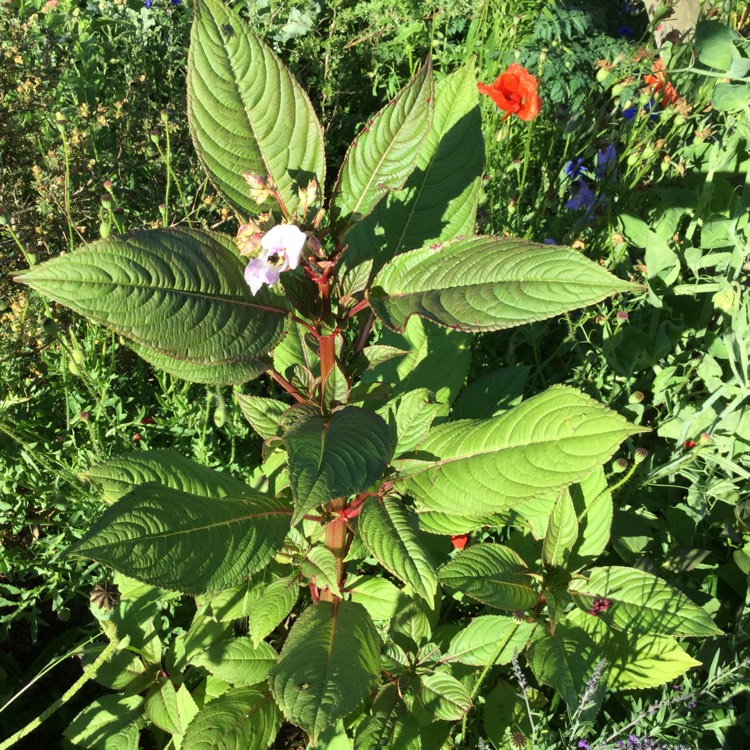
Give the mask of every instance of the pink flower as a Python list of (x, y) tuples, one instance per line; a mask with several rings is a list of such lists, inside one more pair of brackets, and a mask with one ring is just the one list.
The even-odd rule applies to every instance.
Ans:
[(244, 272), (244, 277), (253, 294), (257, 293), (264, 284), (272, 285), (278, 282), (281, 272), (298, 267), (307, 237), (297, 226), (288, 224), (274, 227), (264, 234), (260, 242), (261, 253), (258, 257), (250, 260)]

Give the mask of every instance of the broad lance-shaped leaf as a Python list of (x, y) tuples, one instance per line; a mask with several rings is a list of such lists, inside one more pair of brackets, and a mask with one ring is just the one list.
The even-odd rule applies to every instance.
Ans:
[(413, 496), (428, 510), (479, 518), (513, 507), (514, 503), (578, 481), (610, 458), (621, 442), (628, 436), (645, 430), (629, 423), (619, 415), (578, 391), (566, 386), (555, 386), (496, 417), (485, 420), (465, 420), (436, 426), (420, 445), (415, 458), (396, 461), (402, 478), (397, 481), (397, 486)]
[(295, 500), (295, 513), (292, 523), (296, 524), (307, 512), (337, 497), (350, 495), (364, 490), (380, 477), (389, 463), (393, 450), (393, 439), (387, 424), (378, 415), (356, 407), (349, 407), (333, 413), (328, 422), (320, 416), (303, 417), (289, 428), (284, 436), (289, 455), (290, 479)]
[(186, 750), (215, 750), (219, 748), (249, 750), (267, 750), (273, 742), (281, 725), (282, 717), (271, 695), (265, 690), (258, 687), (242, 687), (228, 690), (205, 704), (190, 722), (184, 735), (183, 746)]
[(595, 600), (607, 600), (610, 604), (598, 615), (603, 621), (618, 629), (629, 633), (692, 636), (713, 636), (722, 634), (721, 630), (714, 624), (707, 612), (693, 602), (680, 591), (663, 580), (649, 573), (632, 568), (617, 566), (593, 568), (586, 574), (586, 578), (573, 579), (569, 588), (575, 602), (582, 610), (591, 610)]
[(549, 518), (548, 529), (544, 539), (542, 557), (544, 564), (552, 566), (560, 566), (564, 565), (578, 537), (578, 523), (575, 507), (567, 487), (559, 491)]
[(182, 744), (182, 736), (189, 723), (199, 710), (191, 694), (183, 683), (176, 689), (170, 679), (165, 679), (160, 686), (152, 688), (147, 695), (144, 706), (146, 715), (156, 726), (172, 735), (172, 740), (176, 748), (180, 748)]
[(100, 561), (132, 578), (164, 588), (195, 594), (229, 588), (266, 565), (281, 547), (289, 527), (290, 510), (278, 500), (247, 489), (241, 498), (208, 498), (188, 494), (159, 485), (151, 484), (137, 487), (105, 512), (93, 525), (83, 538), (69, 549), (68, 553)]
[(255, 647), (268, 635), (288, 616), (296, 604), (299, 594), (299, 583), (296, 575), (279, 579), (268, 585), (253, 605), (249, 613), (249, 629)]
[(401, 188), (416, 164), (420, 145), (428, 132), (432, 121), (434, 104), (434, 82), (430, 58), (392, 102), (378, 112), (351, 144), (344, 159), (333, 194), (333, 214), (351, 224), (368, 215), (387, 192)]
[(460, 681), (445, 672), (436, 671), (431, 673), (420, 675), (420, 687), (417, 693), (417, 699), (436, 720), (457, 721), (461, 719), (472, 706), (472, 697)]
[(235, 686), (249, 686), (264, 682), (270, 670), (277, 660), (277, 655), (272, 646), (264, 641), (254, 645), (250, 637), (245, 636), (214, 641), (207, 648), (192, 655), (189, 662), (203, 667), (209, 672)]
[(473, 666), (484, 666), (490, 664), (509, 664), (515, 651), (522, 652), (537, 624), (502, 615), (484, 615), (471, 620), (469, 624), (453, 637), (446, 653), (440, 660), (443, 663), (457, 662)]
[(614, 690), (655, 687), (672, 681), (690, 669), (701, 664), (686, 653), (673, 637), (649, 635), (635, 636), (631, 633), (617, 631), (610, 628), (599, 618), (574, 609), (565, 618), (560, 625), (567, 627), (572, 625), (583, 629), (593, 641), (600, 656), (607, 659), (607, 667), (604, 674), (607, 685)]
[(470, 332), (494, 331), (544, 319), (598, 302), (618, 292), (637, 291), (640, 287), (616, 278), (600, 266), (572, 249), (534, 244), (524, 240), (489, 237), (468, 237), (438, 247), (430, 246), (399, 255), (387, 264), (374, 280), (368, 295), (373, 311), (391, 329), (402, 331), (410, 317), (415, 314), (447, 327)]
[(348, 249), (341, 258), (346, 269), (372, 258), (374, 273), (397, 254), (429, 244), (473, 233), (484, 159), (484, 146), (474, 67), (469, 64), (437, 82), (435, 89), (435, 106), (432, 125), (419, 149), (415, 168), (402, 188), (387, 195), (364, 220), (356, 225), (347, 236)]
[(268, 367), (259, 357), (272, 349), (282, 336), (286, 313), (284, 300), (265, 289), (253, 296), (243, 278), (244, 265), (229, 238), (211, 232), (182, 229), (139, 231), (119, 238), (100, 240), (74, 252), (56, 257), (25, 272), (18, 280), (74, 310), (132, 340), (138, 353), (158, 366), (183, 378), (200, 382), (239, 383), (256, 376)]
[[(243, 174), (249, 172), (275, 181), (287, 211), (291, 216), (299, 205), (298, 187), (306, 187), (314, 176), (321, 189), (325, 181), (324, 148), (322, 130), (308, 97), (274, 52), (251, 31), (235, 12), (216, 0), (199, 0), (195, 5), (196, 18), (193, 24), (188, 59), (188, 119), (195, 148), (210, 178), (236, 211), (243, 217), (255, 215), (261, 208), (250, 196)], [(266, 211), (272, 204), (266, 201), (262, 206)]]
[(439, 569), (439, 580), (445, 585), (463, 592), (468, 596), (493, 607), (506, 610), (527, 610), (539, 602), (539, 594), (531, 588), (532, 578), (523, 560), (511, 549), (502, 545), (489, 543), (469, 547)]
[(286, 718), (306, 730), (314, 743), (324, 729), (357, 708), (365, 700), (379, 672), (380, 637), (367, 612), (361, 605), (347, 601), (339, 601), (335, 604), (320, 602), (306, 609), (292, 627), (278, 661), (271, 671), (270, 682), (274, 696)]
[(82, 479), (90, 481), (98, 485), (106, 503), (112, 504), (137, 486), (149, 483), (158, 483), (170, 488), (194, 495), (219, 498), (230, 496), (239, 497), (248, 489), (247, 485), (225, 473), (216, 471), (189, 459), (174, 451), (157, 449), (135, 452), (103, 461), (81, 475)]
[(437, 574), (429, 553), (419, 538), (416, 519), (410, 511), (404, 507), (401, 501), (394, 498), (387, 498), (381, 501), (377, 497), (364, 502), (359, 518), (358, 527), (362, 539), (369, 552), (390, 572), (408, 585), (433, 608), (437, 585)]
[(354, 750), (373, 750), (373, 748), (395, 750), (420, 750), (419, 727), (415, 719), (411, 715), (395, 683), (388, 683), (380, 689), (373, 702), (371, 714), (365, 717), (357, 727), (354, 742)]

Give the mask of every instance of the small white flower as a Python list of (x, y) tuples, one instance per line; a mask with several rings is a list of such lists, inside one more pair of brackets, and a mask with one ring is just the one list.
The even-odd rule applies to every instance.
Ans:
[(259, 257), (250, 260), (245, 270), (244, 277), (254, 295), (265, 284), (272, 285), (278, 282), (281, 272), (298, 267), (307, 237), (297, 226), (288, 224), (275, 226), (263, 235), (260, 241), (261, 253)]

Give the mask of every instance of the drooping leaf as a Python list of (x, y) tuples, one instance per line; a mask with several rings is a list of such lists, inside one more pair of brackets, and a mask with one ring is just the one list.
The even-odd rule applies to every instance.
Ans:
[(223, 472), (216, 471), (189, 459), (174, 451), (156, 449), (135, 452), (103, 461), (82, 474), (81, 478), (92, 482), (99, 486), (104, 500), (109, 504), (118, 500), (135, 487), (146, 483), (155, 482), (176, 490), (204, 497), (214, 497), (241, 496), (248, 486)]
[(397, 481), (397, 486), (413, 496), (427, 509), (479, 518), (513, 507), (515, 503), (578, 481), (607, 460), (627, 436), (644, 431), (577, 390), (564, 386), (555, 386), (496, 417), (485, 420), (464, 420), (436, 426), (420, 445), (417, 458), (395, 461), (402, 478)]
[(243, 277), (243, 263), (229, 238), (212, 232), (175, 228), (136, 232), (122, 237), (99, 240), (79, 250), (56, 257), (34, 267), (17, 279), (77, 312), (132, 340), (139, 354), (166, 370), (187, 380), (229, 384), (243, 382), (257, 376), (267, 368), (260, 356), (271, 350), (281, 338), (286, 314), (284, 301), (265, 288), (253, 297)]
[[(95, 676), (96, 682), (111, 689), (120, 691), (128, 689), (132, 695), (148, 688), (153, 683), (156, 676), (155, 669), (147, 669), (142, 660), (138, 655), (126, 649), (122, 649), (114, 652), (98, 669)], [(101, 644), (91, 644), (82, 650), (81, 657), (81, 663), (84, 669), (88, 668), (106, 647)]]
[(415, 167), (420, 145), (430, 129), (434, 108), (434, 82), (430, 58), (406, 85), (391, 103), (378, 112), (354, 140), (346, 154), (333, 193), (333, 205), (334, 215), (349, 224), (355, 223), (369, 214), (387, 192), (401, 188)]
[[(195, 148), (210, 178), (229, 203), (243, 218), (257, 214), (260, 208), (250, 196), (243, 172), (273, 178), (288, 213), (292, 215), (299, 205), (298, 188), (307, 186), (313, 176), (321, 188), (325, 182), (324, 148), (322, 130), (308, 97), (274, 52), (254, 34), (236, 13), (218, 0), (200, 0), (196, 4), (188, 57), (188, 119)], [(274, 205), (265, 201), (262, 209), (267, 210)]]
[(524, 562), (513, 550), (498, 544), (489, 543), (469, 547), (438, 570), (439, 580), (445, 585), (463, 592), (468, 596), (496, 608), (508, 610), (525, 610), (535, 605), (539, 599), (539, 595), (531, 586), (532, 579)]
[(184, 684), (176, 688), (170, 679), (165, 679), (157, 689), (151, 691), (147, 696), (145, 702), (145, 712), (151, 722), (164, 731), (172, 735), (172, 739), (176, 748), (180, 748), (182, 744), (182, 737), (189, 723), (198, 711), (198, 707)]
[(408, 585), (433, 608), (437, 586), (437, 575), (430, 554), (419, 539), (416, 519), (400, 500), (393, 498), (378, 499), (374, 498), (365, 502), (360, 513), (358, 528), (363, 542), (373, 556), (390, 572)]
[(420, 676), (420, 687), (417, 693), (417, 699), (420, 703), (436, 720), (449, 721), (458, 721), (465, 715), (472, 705), (470, 694), (462, 684), (454, 677), (442, 671), (434, 671)]
[(68, 553), (100, 561), (133, 578), (164, 588), (196, 594), (230, 587), (266, 564), (281, 547), (289, 527), (289, 510), (279, 501), (247, 489), (241, 498), (206, 498), (152, 484), (137, 487), (105, 512), (93, 525), (83, 538), (69, 549)]
[(541, 320), (600, 301), (618, 292), (635, 291), (640, 287), (616, 278), (596, 263), (568, 248), (535, 244), (522, 240), (493, 237), (470, 237), (445, 244), (437, 248), (430, 246), (399, 255), (387, 264), (373, 281), (368, 297), (373, 311), (390, 328), (401, 332), (410, 317), (415, 314), (447, 327), (470, 332), (493, 331)]
[(188, 750), (267, 750), (271, 745), (281, 725), (282, 717), (271, 695), (262, 687), (242, 687), (230, 689), (205, 704), (195, 716), (188, 726), (184, 736), (183, 747)]
[(65, 737), (77, 745), (92, 750), (137, 750), (139, 733), (143, 723), (140, 719), (144, 700), (142, 696), (123, 696), (119, 694), (110, 694), (94, 700), (76, 716), (64, 732)]
[(449, 663), (454, 661), (472, 666), (484, 666), (488, 664), (509, 664), (515, 651), (522, 653), (536, 625), (502, 615), (485, 615), (472, 619), (469, 624), (453, 637), (447, 651), (440, 661)]
[(382, 418), (371, 412), (355, 407), (348, 407), (332, 414), (327, 422), (322, 416), (310, 415), (294, 423), (283, 436), (289, 452), (290, 480), (295, 500), (294, 525), (308, 512), (337, 497), (350, 495), (364, 490), (380, 477), (388, 464), (393, 450), (393, 440), (389, 428)]
[(385, 750), (419, 750), (421, 746), (419, 739), (419, 728), (417, 722), (410, 714), (404, 701), (395, 684), (389, 683), (381, 688), (374, 700), (371, 713), (357, 727), (354, 743), (354, 750), (371, 750), (376, 747)]
[(578, 523), (575, 506), (567, 487), (559, 491), (549, 518), (548, 530), (545, 536), (542, 551), (542, 558), (545, 564), (556, 567), (564, 565), (578, 537)]
[(574, 579), (569, 586), (574, 602), (585, 611), (590, 611), (596, 599), (609, 601), (609, 605), (599, 616), (604, 622), (617, 629), (633, 634), (700, 636), (714, 636), (722, 633), (703, 609), (689, 600), (686, 595), (663, 580), (649, 573), (632, 568), (617, 566), (609, 566), (591, 569), (584, 577)]
[(297, 601), (299, 594), (299, 584), (296, 576), (289, 576), (272, 582), (255, 603), (250, 614), (250, 633), (255, 647), (268, 635), (289, 615)]
[(348, 268), (372, 260), (375, 274), (388, 261), (399, 253), (473, 232), (484, 158), (484, 150), (474, 68), (469, 65), (452, 73), (437, 83), (435, 89), (435, 109), (431, 127), (419, 149), (415, 167), (402, 189), (390, 193), (378, 204), (370, 215), (354, 227), (347, 236), (348, 248), (341, 261)]
[(273, 358), (274, 369), (288, 380), (295, 383), (295, 371), (299, 368), (305, 368), (313, 377), (320, 377), (320, 363), (318, 355), (311, 348), (309, 338), (306, 337), (307, 331), (301, 324), (295, 321), (291, 321), (287, 323), (288, 332), (280, 344), (274, 349)]
[[(248, 579), (235, 586), (205, 597), (206, 614), (222, 623), (248, 617), (251, 610), (255, 610), (255, 605), (258, 601), (264, 589), (263, 581)], [(199, 606), (203, 603), (204, 597), (197, 597)]]
[(325, 728), (354, 710), (364, 701), (379, 671), (380, 638), (366, 610), (355, 602), (339, 601), (335, 604), (320, 601), (303, 612), (292, 628), (276, 665), (271, 672), (270, 683), (275, 698), (286, 718), (306, 730), (314, 743)]
[(731, 28), (716, 20), (702, 20), (697, 24), (695, 32), (695, 42), (700, 62), (708, 66), (723, 72), (729, 71), (734, 57), (737, 54), (733, 42), (737, 35)]

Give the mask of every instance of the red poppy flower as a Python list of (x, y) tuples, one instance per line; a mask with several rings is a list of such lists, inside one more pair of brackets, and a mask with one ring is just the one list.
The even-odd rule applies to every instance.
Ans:
[(697, 444), (694, 440), (688, 440), (684, 442), (684, 446), (686, 449), (690, 449), (695, 448)]
[(679, 97), (677, 91), (667, 80), (667, 75), (663, 59), (659, 58), (653, 63), (652, 70), (652, 74), (644, 75), (644, 81), (655, 93), (662, 92), (661, 106), (665, 107), (676, 102)]
[(451, 536), (451, 542), (454, 548), (461, 550), (464, 548), (469, 538), (469, 534), (464, 534), (462, 535), (455, 535)]
[(541, 101), (537, 93), (537, 79), (518, 63), (513, 63), (497, 78), (491, 86), (481, 83), (477, 84), (479, 92), (490, 96), (500, 109), (507, 113), (503, 119), (507, 119), (511, 114), (515, 114), (524, 121), (530, 121), (539, 114), (541, 107)]

